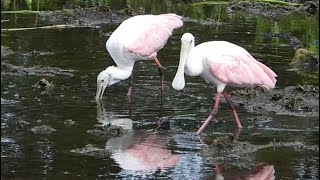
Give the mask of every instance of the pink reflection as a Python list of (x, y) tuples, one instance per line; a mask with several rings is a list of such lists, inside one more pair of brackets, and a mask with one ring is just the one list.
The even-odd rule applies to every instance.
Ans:
[[(129, 143), (132, 145), (121, 145), (121, 147), (114, 151), (111, 157), (118, 163), (121, 168), (126, 170), (141, 171), (147, 171), (173, 167), (176, 165), (179, 159), (179, 155), (170, 153), (172, 152), (167, 149), (166, 142), (163, 140), (159, 139), (154, 135), (148, 135), (144, 137), (133, 135), (133, 132), (129, 138), (124, 136), (122, 141), (119, 139), (113, 142)], [(110, 148), (110, 142), (109, 144), (109, 150)]]
[(242, 180), (274, 180), (275, 178), (274, 174), (275, 172), (274, 167), (273, 165), (261, 164), (257, 165), (253, 171), (249, 172), (244, 172), (243, 171), (244, 175), (235, 177), (237, 176), (232, 175), (232, 177), (228, 176), (227, 174), (223, 174), (220, 167), (216, 163), (215, 168), (216, 175), (215, 178), (217, 180), (231, 179)]

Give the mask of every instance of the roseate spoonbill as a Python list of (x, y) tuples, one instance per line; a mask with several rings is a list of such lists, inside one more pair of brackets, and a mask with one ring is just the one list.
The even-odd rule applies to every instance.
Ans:
[(117, 66), (109, 66), (97, 75), (97, 86), (96, 99), (101, 99), (106, 87), (112, 85), (128, 78), (131, 76), (131, 80), (129, 84), (128, 94), (130, 97), (133, 83), (132, 80), (132, 72), (135, 61), (142, 60), (154, 60), (154, 61), (158, 67), (161, 81), (161, 94), (164, 90), (164, 76), (162, 71), (163, 67), (160, 63), (157, 57), (157, 53), (166, 43), (168, 39), (172, 34), (173, 30), (178, 28), (183, 25), (182, 17), (171, 13), (170, 14), (152, 15), (139, 15), (130, 18), (121, 23), (119, 27), (114, 31), (106, 43), (106, 48), (112, 58)]
[(217, 86), (217, 92), (214, 106), (210, 112), (209, 116), (198, 130), (197, 133), (199, 135), (218, 112), (218, 108), (221, 94), (223, 94), (231, 109), (237, 123), (238, 128), (242, 128), (240, 121), (235, 108), (231, 100), (231, 95), (224, 90), (227, 85), (237, 87), (260, 86), (267, 89), (274, 88), (277, 80), (276, 79), (277, 75), (268, 67), (255, 59), (250, 55), (248, 51), (241, 47), (226, 41), (215, 41), (205, 42), (196, 46), (194, 44), (194, 36), (190, 33), (184, 33), (181, 39), (181, 45), (180, 60), (178, 69), (172, 83), (173, 88), (177, 90), (183, 89), (185, 85), (184, 73), (190, 76), (201, 76), (206, 81)]

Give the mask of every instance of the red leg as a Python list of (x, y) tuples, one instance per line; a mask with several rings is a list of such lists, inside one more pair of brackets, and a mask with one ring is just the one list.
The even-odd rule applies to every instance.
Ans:
[(131, 73), (130, 77), (129, 86), (127, 95), (130, 96), (132, 95), (133, 79), (133, 75)]
[(217, 162), (216, 164), (215, 162), (214, 166), (214, 170), (216, 174), (215, 180), (216, 179), (224, 179), (224, 177), (222, 175), (222, 171)]
[(218, 164), (219, 163), (214, 163), (214, 169), (217, 174), (221, 174), (222, 173), (221, 169)]
[(162, 69), (164, 69), (164, 68), (161, 64), (157, 57), (155, 57), (154, 60), (158, 67)]
[(210, 112), (210, 115), (208, 117), (199, 129), (198, 128), (197, 135), (198, 135), (202, 133), (202, 132), (208, 124), (213, 118), (217, 113), (218, 112), (218, 108), (220, 100), (221, 93), (219, 92), (217, 92), (216, 97), (215, 103), (213, 108)]
[(159, 61), (157, 57), (156, 56), (154, 60), (155, 62), (158, 67), (159, 72), (160, 76), (161, 90), (161, 94), (163, 94), (164, 90), (164, 77), (163, 70), (164, 68)]
[(242, 126), (240, 122), (240, 120), (237, 113), (234, 105), (231, 99), (231, 95), (225, 91), (222, 92), (229, 105), (229, 106), (232, 111), (234, 116), (237, 123), (238, 128), (242, 128)]

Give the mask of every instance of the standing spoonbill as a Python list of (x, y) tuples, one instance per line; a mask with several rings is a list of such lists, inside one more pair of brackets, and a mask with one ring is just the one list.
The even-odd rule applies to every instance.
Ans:
[(190, 33), (184, 33), (181, 39), (181, 43), (180, 60), (178, 69), (172, 83), (173, 88), (177, 90), (183, 89), (185, 85), (184, 72), (190, 76), (201, 76), (206, 81), (217, 86), (217, 92), (214, 106), (210, 112), (209, 116), (198, 130), (197, 133), (199, 135), (218, 112), (218, 108), (221, 94), (223, 94), (228, 103), (237, 123), (238, 128), (242, 128), (241, 124), (234, 105), (231, 100), (231, 95), (224, 90), (227, 85), (237, 87), (243, 87), (260, 86), (267, 89), (274, 88), (277, 80), (276, 79), (277, 75), (269, 68), (252, 57), (247, 50), (234, 44), (224, 41), (215, 41), (205, 42), (196, 46), (194, 44), (194, 36)]
[(157, 53), (166, 43), (168, 39), (172, 34), (173, 30), (178, 28), (183, 25), (182, 17), (169, 13), (171, 14), (151, 15), (140, 15), (132, 17), (124, 21), (120, 25), (112, 34), (106, 43), (106, 48), (112, 58), (117, 66), (108, 66), (105, 70), (101, 71), (97, 77), (97, 85), (96, 100), (101, 99), (106, 87), (127, 79), (131, 76), (131, 80), (129, 84), (128, 94), (130, 97), (133, 83), (132, 80), (132, 72), (135, 61), (142, 60), (154, 60), (159, 70), (161, 85), (161, 95), (164, 90), (164, 76), (162, 71), (163, 67), (160, 63), (157, 57)]

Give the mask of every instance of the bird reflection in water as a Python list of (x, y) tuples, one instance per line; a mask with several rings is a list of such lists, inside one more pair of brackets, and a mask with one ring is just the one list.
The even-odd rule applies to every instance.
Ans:
[(125, 130), (132, 130), (132, 119), (128, 118), (123, 118), (120, 116), (116, 116), (110, 113), (107, 113), (107, 112), (102, 101), (96, 101), (97, 103), (97, 114), (96, 118), (98, 121), (99, 125), (104, 126), (110, 126), (108, 125), (118, 126), (124, 129)]
[[(239, 170), (242, 172), (235, 173), (234, 169), (232, 163), (239, 163), (239, 161), (226, 163), (226, 161), (222, 163), (216, 162), (214, 164), (214, 170), (215, 174), (213, 178), (211, 174), (211, 176), (204, 179), (227, 180), (227, 179), (238, 180), (275, 180), (275, 175), (274, 177), (275, 171), (274, 166), (266, 163), (261, 163), (257, 165), (251, 170)], [(241, 133), (241, 129), (237, 129), (235, 133), (232, 136), (228, 135), (224, 138), (223, 136), (218, 138), (212, 143), (202, 139), (200, 140), (207, 148), (215, 144), (214, 146), (227, 146), (228, 149), (222, 150), (224, 156), (229, 153), (236, 154), (237, 156), (241, 156), (245, 163), (251, 161), (250, 159), (242, 157), (241, 151), (246, 151), (242, 148), (238, 148), (237, 144), (239, 137)], [(216, 151), (209, 156), (213, 156), (217, 158), (220, 156), (219, 153), (222, 149), (215, 149), (211, 147), (210, 151)], [(224, 171), (222, 170), (223, 164), (227, 167)], [(250, 148), (250, 144), (246, 144), (246, 147)], [(233, 169), (231, 173), (228, 169)], [(243, 145), (240, 141), (240, 146)], [(235, 147), (231, 149), (230, 147)]]
[(155, 171), (161, 169), (173, 167), (177, 164), (180, 158), (178, 154), (174, 154), (168, 148), (166, 144), (167, 139), (161, 139), (154, 133), (146, 134), (148, 133), (133, 130), (132, 125), (132, 120), (129, 118), (118, 118), (114, 116), (107, 115), (107, 112), (104, 107), (102, 102), (98, 101), (97, 104), (97, 119), (101, 124), (108, 125), (120, 126), (127, 131), (119, 137), (110, 138), (106, 143), (106, 148), (111, 154), (111, 156), (115, 161), (122, 169), (136, 171)]
[(216, 174), (214, 179), (217, 180), (231, 179), (252, 180), (274, 180), (275, 178), (274, 173), (275, 175), (275, 170), (273, 165), (272, 165), (261, 163), (256, 166), (253, 171), (246, 172), (242, 172), (242, 175), (236, 176), (234, 174), (230, 175), (226, 174), (223, 174), (221, 168), (218, 164), (215, 164), (215, 172)]
[(111, 156), (119, 165), (122, 169), (136, 171), (154, 171), (160, 169), (174, 167), (179, 160), (179, 154), (172, 154), (171, 150), (167, 149), (166, 142), (160, 139), (154, 134), (149, 135), (136, 133), (133, 134), (129, 133), (119, 137), (110, 139), (106, 144), (106, 148), (113, 151)]

